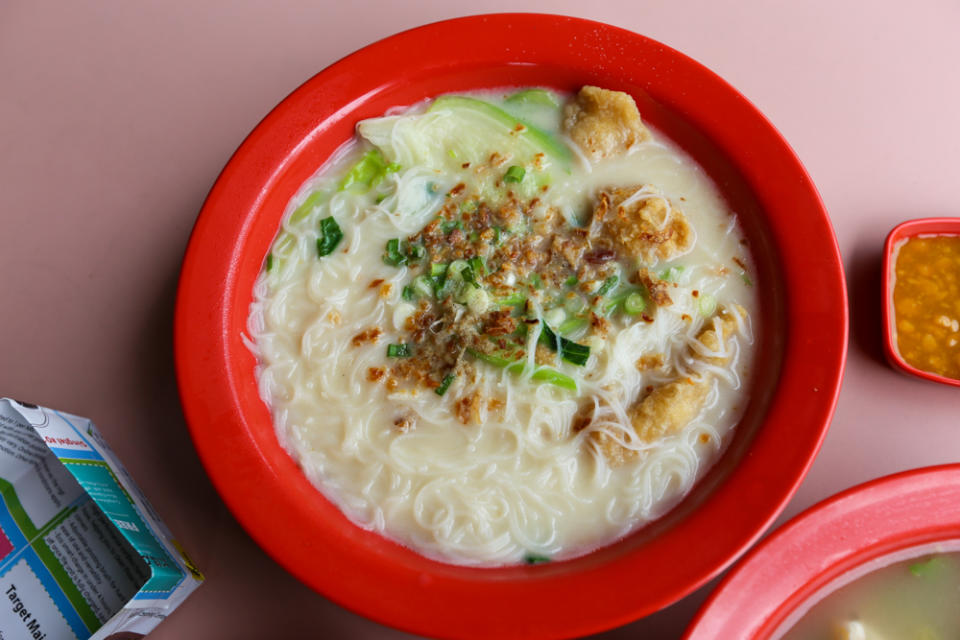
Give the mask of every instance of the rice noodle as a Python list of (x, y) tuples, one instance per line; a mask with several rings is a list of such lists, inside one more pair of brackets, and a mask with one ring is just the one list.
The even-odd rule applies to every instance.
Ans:
[[(755, 293), (732, 272), (731, 256), (745, 257), (738, 225), (703, 172), (668, 141), (659, 136), (621, 160), (579, 169), (558, 180), (545, 197), (572, 219), (597, 187), (655, 183), (658, 188), (637, 190), (624, 204), (657, 197), (667, 202), (666, 226), (678, 199), (699, 237), (670, 293), (674, 304), (656, 309), (653, 323), (635, 322), (616, 328), (603, 349), (593, 351), (587, 366), (559, 365), (579, 385), (577, 393), (531, 380), (540, 325), (534, 325), (528, 336), (526, 373), (522, 377), (484, 365), (475, 380), (457, 380), (448, 396), (475, 393), (502, 401), (498, 412), (482, 405), (479, 425), (460, 424), (447, 397), (371, 384), (368, 371), (385, 365), (384, 344), (403, 341), (394, 321), (408, 269), (385, 265), (380, 258), (387, 240), (416, 232), (434, 217), (443, 200), (423, 185), (436, 182), (442, 195), (456, 182), (423, 166), (409, 165), (385, 178), (381, 202), (347, 191), (336, 192), (296, 224), (289, 217), (316, 189), (334, 190), (338, 178), (360, 154), (356, 145), (345, 147), (290, 202), (280, 232), (290, 236), (272, 269), (257, 279), (244, 342), (258, 358), (257, 377), (260, 395), (271, 410), (279, 439), (313, 483), (353, 521), (436, 559), (464, 565), (491, 566), (520, 562), (528, 552), (565, 559), (614, 541), (666, 512), (684, 496), (724, 447), (746, 403), (743, 398), (752, 354)], [(681, 432), (649, 444), (630, 437), (629, 409), (647, 387), (666, 383), (680, 375), (698, 375), (712, 373), (706, 406)], [(713, 294), (719, 304), (736, 301), (750, 316), (737, 316), (737, 339), (712, 352), (695, 339), (709, 320), (700, 311), (694, 291)], [(644, 455), (628, 465), (612, 468), (592, 444), (590, 433), (600, 431)], [(316, 256), (318, 220), (332, 215), (345, 234), (342, 247), (319, 261)], [(417, 150), (406, 147), (402, 126), (433, 126), (445, 116), (440, 111), (427, 120), (407, 121), (397, 114), (391, 140), (402, 157), (417, 158)], [(591, 429), (574, 433), (570, 424), (583, 401), (593, 402), (597, 412)], [(384, 334), (376, 344), (351, 345), (352, 338), (369, 327), (379, 327)], [(663, 354), (664, 366), (640, 371), (636, 361), (644, 354)], [(411, 416), (415, 426), (404, 433), (393, 425), (398, 415)], [(730, 356), (728, 364), (718, 367), (691, 356)], [(391, 288), (388, 296), (367, 285), (378, 279)]]

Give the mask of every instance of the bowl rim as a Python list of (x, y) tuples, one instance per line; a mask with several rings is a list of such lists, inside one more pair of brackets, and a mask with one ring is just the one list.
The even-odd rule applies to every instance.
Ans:
[(884, 350), (888, 363), (895, 369), (904, 374), (947, 385), (960, 387), (960, 379), (950, 378), (914, 367), (901, 356), (897, 348), (895, 318), (893, 307), (893, 297), (895, 282), (895, 258), (902, 243), (911, 238), (922, 236), (960, 236), (960, 217), (934, 217), (908, 220), (894, 227), (887, 236), (884, 244), (882, 274), (882, 311)]
[[(247, 137), (221, 172), (198, 216), (183, 262), (174, 319), (174, 353), (181, 403), (196, 449), (214, 485), (237, 520), (272, 557), (303, 582), (344, 607), (385, 624), (417, 633), (442, 637), (563, 637), (597, 632), (647, 615), (685, 596), (721, 572), (771, 525), (798, 487), (823, 442), (839, 394), (848, 337), (846, 288), (837, 241), (825, 208), (807, 172), (782, 136), (750, 102), (714, 73), (692, 59), (647, 37), (599, 22), (547, 14), (485, 14), (437, 22), (393, 35), (363, 48), (321, 71), (284, 99)], [(296, 466), (288, 456), (274, 457), (278, 442), (261, 449), (240, 406), (241, 382), (230, 360), (229, 312), (241, 257), (236, 251), (249, 233), (249, 221), (276, 177), (306, 138), (323, 132), (323, 122), (306, 130), (300, 114), (319, 89), (356, 81), (359, 68), (374, 75), (384, 56), (436, 54), (437, 50), (463, 51), (462, 42), (480, 36), (497, 52), (499, 66), (539, 64), (539, 46), (550, 55), (550, 64), (588, 64), (629, 74), (621, 60), (663, 61), (671, 73), (670, 99), (707, 115), (695, 125), (729, 156), (764, 203), (781, 208), (778, 239), (794, 232), (808, 241), (804, 248), (777, 244), (783, 255), (785, 315), (792, 329), (783, 340), (784, 364), (762, 429), (752, 436), (749, 453), (711, 493), (707, 504), (686, 515), (672, 531), (671, 548), (683, 544), (700, 563), (676, 566), (667, 586), (654, 593), (635, 577), (650, 569), (652, 550), (623, 553), (617, 564), (581, 563), (575, 577), (563, 573), (564, 562), (551, 567), (471, 570), (427, 561), (429, 572), (384, 562), (409, 551), (382, 538), (375, 553), (363, 555), (353, 545), (367, 534), (354, 525), (350, 534), (328, 531), (323, 518), (343, 518), (310, 484), (309, 497), (318, 504), (310, 511), (290, 506), (306, 497), (302, 472), (292, 488), (280, 477)], [(318, 527), (311, 541), (291, 539), (286, 521)], [(793, 446), (788, 463), (771, 469), (761, 455)], [(492, 53), (458, 53), (444, 65), (480, 64), (469, 57)], [(699, 544), (703, 534), (723, 520), (727, 531), (715, 531), (712, 545)], [(578, 40), (597, 48), (574, 50), (563, 44)], [(334, 550), (319, 557), (303, 554), (319, 549)], [(788, 225), (783, 210), (789, 206), (793, 216)], [(809, 427), (798, 434), (793, 428), (798, 422)], [(751, 146), (741, 145), (741, 136), (750, 136)]]
[(877, 478), (852, 487), (818, 502), (782, 525), (747, 553), (724, 578), (700, 608), (683, 636), (683, 640), (709, 640), (726, 637), (737, 637), (746, 640), (768, 640), (792, 613), (830, 586), (845, 573), (900, 552), (938, 542), (960, 541), (960, 464), (953, 463), (909, 470)]

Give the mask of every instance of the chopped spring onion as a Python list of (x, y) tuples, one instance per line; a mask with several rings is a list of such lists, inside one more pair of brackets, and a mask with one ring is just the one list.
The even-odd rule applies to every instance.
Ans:
[(407, 260), (406, 256), (400, 251), (400, 240), (395, 238), (387, 241), (383, 260), (386, 264), (397, 267), (406, 264)]
[(387, 357), (404, 358), (411, 357), (412, 353), (410, 345), (406, 343), (402, 343), (398, 344), (389, 344), (387, 347)]
[(502, 306), (513, 306), (521, 304), (526, 300), (525, 296), (519, 291), (514, 291), (514, 292), (504, 297), (497, 300), (497, 303)]
[(685, 267), (682, 265), (675, 265), (664, 269), (660, 274), (658, 279), (671, 282), (676, 282), (680, 274), (684, 271)]
[(430, 277), (437, 277), (445, 275), (447, 273), (448, 265), (445, 263), (432, 263), (430, 267)]
[(617, 285), (619, 281), (619, 277), (616, 275), (612, 275), (605, 279), (601, 287), (597, 290), (596, 295), (601, 296), (605, 296)]
[(461, 203), (460, 207), (460, 211), (466, 213), (472, 213), (477, 210), (478, 206), (477, 202), (471, 200)]
[(577, 277), (575, 276), (571, 276), (566, 279), (566, 280), (564, 284), (568, 287), (573, 287), (577, 285), (579, 281)]
[(748, 286), (753, 286), (753, 282), (751, 278), (745, 273), (747, 272), (741, 272), (741, 277), (744, 283)]
[(544, 285), (541, 277), (538, 273), (534, 272), (529, 275), (529, 282), (531, 286), (535, 289), (542, 289)]
[(270, 272), (273, 266), (273, 257), (272, 253), (268, 253), (266, 257), (265, 271)]
[(453, 374), (449, 374), (445, 376), (440, 385), (434, 390), (437, 395), (443, 396), (456, 378)]
[(429, 278), (424, 275), (419, 275), (412, 281), (411, 286), (412, 292), (417, 296), (422, 298), (431, 296), (434, 292), (434, 287)]
[(629, 315), (636, 315), (642, 313), (646, 308), (646, 301), (643, 295), (638, 292), (630, 292), (623, 302), (623, 311)]
[(379, 194), (375, 199), (375, 203), (378, 204), (382, 203), (388, 196), (388, 194)]
[(319, 223), (320, 234), (317, 240), (317, 249), (319, 257), (323, 257), (332, 253), (343, 238), (343, 233), (333, 216), (322, 219)]
[(547, 563), (551, 562), (550, 558), (546, 556), (530, 553), (529, 553), (524, 556), (524, 561), (526, 564), (533, 565)]
[(479, 256), (474, 256), (469, 259), (468, 263), (470, 267), (476, 275), (482, 276), (486, 274), (486, 267), (485, 262), (483, 258)]
[(589, 358), (590, 350), (589, 346), (579, 344), (563, 337), (558, 337), (554, 331), (544, 322), (542, 331), (540, 335), (540, 342), (558, 353), (562, 359), (579, 366), (583, 366)]
[(382, 181), (387, 174), (400, 170), (400, 165), (396, 163), (388, 163), (379, 150), (375, 149), (364, 154), (361, 158), (348, 172), (342, 180), (339, 186), (339, 191), (350, 190), (360, 193), (364, 193)]
[(473, 312), (477, 314), (481, 314), (485, 312), (489, 306), (490, 302), (489, 294), (481, 288), (472, 286), (467, 288), (463, 294), (463, 303)]
[(440, 227), (443, 234), (448, 234), (455, 229), (463, 230), (464, 226), (462, 220), (458, 219), (453, 220), (446, 220), (441, 223)]
[[(531, 376), (533, 380), (549, 383), (568, 390), (577, 391), (577, 385), (574, 379), (552, 368), (542, 366), (535, 369)], [(490, 354), (483, 353), (472, 349), (466, 351), (479, 360), (483, 361), (495, 366), (500, 367), (511, 373), (522, 373), (525, 367), (525, 360), (514, 360)]]
[(522, 166), (514, 165), (509, 167), (504, 176), (504, 182), (513, 183), (518, 183), (522, 181), (525, 175), (525, 170)]
[(409, 264), (415, 264), (425, 256), (426, 252), (425, 248), (421, 245), (394, 238), (390, 240), (386, 243), (385, 252), (383, 256), (383, 260), (387, 265), (398, 267)]
[(416, 296), (415, 292), (412, 286), (407, 285), (402, 288), (402, 298), (407, 301), (413, 301)]
[(446, 272), (448, 277), (459, 278), (463, 278), (463, 272), (470, 268), (467, 260), (458, 259), (451, 262), (447, 268)]
[(502, 229), (498, 226), (493, 226), (494, 236), (494, 244), (498, 246), (501, 242), (502, 233)]
[(717, 300), (712, 294), (702, 293), (699, 298), (698, 305), (700, 314), (705, 317), (709, 317), (713, 315), (717, 308)]

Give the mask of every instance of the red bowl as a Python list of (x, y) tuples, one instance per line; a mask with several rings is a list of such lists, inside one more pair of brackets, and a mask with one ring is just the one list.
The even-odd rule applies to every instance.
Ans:
[(793, 623), (800, 607), (842, 585), (844, 574), (861, 574), (864, 570), (930, 551), (927, 545), (960, 546), (960, 463), (908, 471), (862, 484), (823, 501), (786, 523), (753, 549), (725, 578), (702, 607), (684, 636), (684, 640), (715, 640), (719, 638), (736, 638), (742, 640), (766, 640), (786, 630), (783, 625)]
[(892, 229), (885, 240), (884, 251), (882, 285), (883, 300), (882, 305), (882, 313), (884, 329), (884, 347), (887, 360), (896, 369), (906, 374), (953, 386), (960, 386), (960, 380), (946, 377), (916, 368), (905, 361), (901, 356), (897, 348), (895, 313), (893, 309), (893, 293), (895, 282), (896, 253), (901, 243), (911, 237), (941, 235), (960, 236), (960, 218), (926, 218), (906, 221)]
[[(586, 634), (628, 622), (677, 601), (723, 570), (770, 525), (802, 480), (825, 435), (839, 389), (847, 342), (847, 312), (842, 266), (830, 222), (809, 176), (779, 133), (743, 96), (703, 66), (658, 42), (618, 28), (574, 18), (527, 14), (473, 16), (424, 26), (372, 44), (325, 69), (281, 102), (243, 142), (216, 182), (198, 218), (183, 264), (175, 316), (175, 358), (182, 402), (194, 442), (214, 484), (239, 521), (262, 547), (299, 579), (336, 602), (383, 623), (426, 635), (450, 637), (556, 637)], [(748, 408), (727, 451), (680, 505), (662, 519), (623, 540), (580, 558), (546, 565), (483, 569), (443, 565), (352, 524), (312, 486), (277, 442), (268, 409), (260, 399), (254, 379), (255, 358), (242, 343), (255, 280), (289, 199), (335, 149), (351, 136), (357, 121), (440, 93), (515, 85), (544, 85), (568, 91), (588, 83), (629, 91), (646, 119), (677, 142), (708, 171), (742, 221), (759, 273), (755, 284), (762, 299), (757, 357)]]

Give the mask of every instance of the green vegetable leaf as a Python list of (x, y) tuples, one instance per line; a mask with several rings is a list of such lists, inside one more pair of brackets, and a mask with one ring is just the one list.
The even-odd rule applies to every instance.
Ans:
[(561, 336), (559, 338), (556, 334), (545, 322), (542, 322), (543, 329), (540, 335), (540, 342), (552, 350), (557, 352), (562, 359), (575, 365), (582, 366), (586, 363), (589, 358), (590, 350), (589, 346), (579, 344)]
[(388, 174), (399, 170), (400, 166), (396, 163), (387, 163), (380, 150), (374, 149), (364, 154), (361, 158), (348, 172), (341, 181), (339, 191), (349, 190), (359, 193), (364, 193), (381, 182)]
[(537, 88), (532, 88), (519, 91), (507, 97), (504, 102), (508, 104), (516, 104), (533, 105), (556, 108), (560, 106), (553, 93), (545, 89)]
[(909, 568), (910, 573), (916, 577), (928, 579), (936, 575), (941, 571), (947, 567), (943, 558), (935, 555), (925, 560), (911, 564)]
[(330, 216), (319, 221), (320, 234), (317, 240), (317, 246), (318, 256), (321, 257), (328, 255), (334, 251), (343, 238), (343, 234), (341, 229), (334, 218)]
[(289, 223), (296, 223), (307, 217), (313, 210), (313, 209), (324, 201), (328, 195), (326, 191), (317, 191), (310, 194), (306, 199), (290, 216)]
[(273, 257), (272, 253), (268, 253), (266, 257), (266, 260), (265, 269), (268, 273), (273, 267)]

